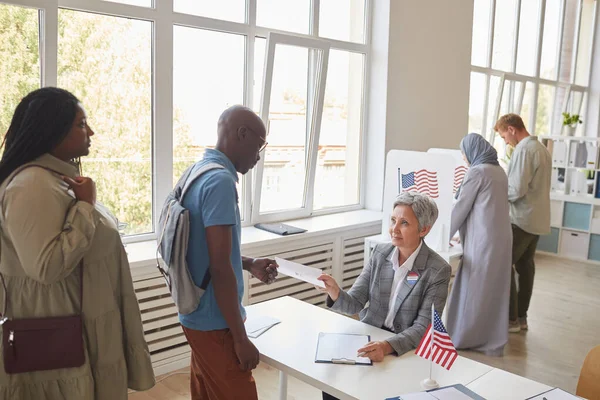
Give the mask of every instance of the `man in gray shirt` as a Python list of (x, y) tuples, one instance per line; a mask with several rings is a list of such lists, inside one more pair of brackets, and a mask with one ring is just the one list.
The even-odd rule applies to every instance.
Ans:
[[(510, 214), (513, 234), (512, 262), (515, 267), (512, 271), (509, 316), (509, 332), (519, 332), (523, 329), (527, 329), (527, 315), (533, 288), (535, 269), (534, 257), (540, 235), (550, 234), (550, 214), (551, 156), (545, 146), (538, 141), (536, 137), (529, 134), (520, 116), (515, 114), (508, 114), (501, 117), (497, 122), (494, 128), (507, 144), (514, 147), (508, 170)], [(519, 276), (518, 292), (515, 280), (515, 269)]]

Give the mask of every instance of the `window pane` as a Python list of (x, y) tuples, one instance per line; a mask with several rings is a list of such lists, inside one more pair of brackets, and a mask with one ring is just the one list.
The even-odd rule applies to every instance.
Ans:
[(365, 0), (321, 0), (320, 4), (319, 19), (319, 36), (339, 40), (357, 42), (364, 42)]
[(543, 40), (542, 47), (542, 54), (540, 68), (540, 75), (542, 78), (555, 80), (557, 76), (557, 53), (560, 28), (560, 16), (561, 0), (546, 0), (546, 4), (544, 20)]
[(475, 133), (484, 134), (483, 129), (483, 116), (484, 110), (486, 77), (484, 74), (472, 72), (470, 82), (469, 112), (469, 125), (468, 129), (470, 133), (475, 132)]
[(263, 81), (265, 55), (266, 47), (266, 39), (257, 37), (255, 41), (254, 73), (253, 101), (253, 110), (259, 114), (261, 105), (261, 97)]
[(246, 20), (246, 4), (245, 0), (220, 0), (216, 1), (182, 0), (174, 0), (174, 11), (176, 12), (189, 14), (212, 18), (244, 23)]
[(586, 122), (587, 102), (588, 96), (587, 94), (583, 94), (583, 99), (581, 107), (579, 113), (583, 122), (583, 123), (577, 125), (576, 131), (575, 134), (577, 136), (585, 136), (584, 127), (585, 129)]
[(521, 2), (521, 11), (519, 29), (517, 62), (516, 73), (532, 76), (535, 74), (536, 48), (536, 42), (539, 30), (537, 25), (540, 3), (536, 0), (527, 0)]
[(572, 67), (574, 52), (574, 44), (577, 21), (577, 11), (579, 0), (566, 0), (566, 5), (564, 21), (564, 27), (561, 45), (559, 75), (559, 81), (564, 82), (571, 82)]
[(500, 83), (500, 78), (497, 76), (491, 76), (490, 80), (488, 96), (488, 102), (487, 119), (485, 137), (489, 138), (491, 133), (493, 135), (493, 128), (495, 124), (497, 119), (500, 115), (496, 116), (496, 104), (499, 93)]
[(105, 1), (117, 3), (132, 5), (144, 7), (152, 7), (152, 0), (102, 0)]
[[(174, 183), (187, 167), (202, 158), (207, 148), (214, 148), (217, 141), (217, 122), (221, 113), (230, 106), (243, 103), (244, 87), (245, 41), (244, 36), (185, 27), (174, 26), (173, 70), (174, 81), (173, 94), (173, 164)], [(238, 185), (240, 208), (244, 205), (242, 186)]]
[(359, 204), (360, 172), (359, 166), (360, 156), (360, 136), (362, 128), (363, 73), (364, 55), (337, 50), (330, 50), (323, 114), (319, 142), (319, 149), (315, 181), (314, 200), (313, 208), (318, 209), (355, 204)]
[(472, 38), (472, 57), (471, 61), (473, 65), (488, 67), (487, 62), (487, 57), (489, 46), (488, 37), (489, 39), (491, 6), (491, 0), (475, 0), (474, 7), (473, 29)]
[(259, 26), (282, 30), (307, 34), (309, 33), (309, 24), (310, 4), (310, 0), (257, 0), (257, 25)]
[(87, 111), (90, 125), (95, 132), (90, 155), (83, 160), (83, 174), (91, 177), (96, 181), (99, 201), (105, 204), (117, 217), (120, 221), (128, 224), (125, 231), (128, 235), (153, 231), (152, 211), (152, 23), (143, 21), (59, 9), (58, 68), (58, 85), (71, 91), (81, 100)]
[(40, 87), (41, 80), (40, 73), (39, 42), (39, 23), (38, 10), (8, 5), (0, 4), (0, 94), (0, 143), (4, 139), (4, 135), (8, 129), (16, 107), (23, 97), (30, 92)]
[(531, 132), (533, 131), (531, 124), (531, 113), (533, 105), (535, 89), (535, 85), (531, 82), (526, 82), (525, 88), (525, 92), (523, 96), (523, 100), (520, 111), (519, 110), (515, 111), (521, 116), (528, 131)]
[(553, 135), (557, 135), (561, 134), (562, 124), (562, 113), (565, 109), (567, 92), (567, 88), (564, 86), (558, 86), (555, 90), (555, 96), (552, 114), (552, 124), (551, 131)]
[(494, 45), (492, 61), (492, 68), (504, 71), (511, 71), (513, 55), (514, 37), (516, 24), (515, 22), (516, 0), (503, 0), (496, 3), (496, 10), (494, 30)]
[(538, 99), (536, 117), (536, 126), (535, 131), (536, 135), (546, 135), (550, 134), (550, 128), (553, 109), (554, 101), (555, 89), (553, 86), (545, 85), (539, 85), (538, 94)]
[(577, 61), (575, 83), (579, 85), (587, 85), (588, 83), (591, 59), (591, 54), (593, 34), (593, 28), (596, 0), (584, 0), (581, 18), (581, 23), (579, 33), (579, 40), (577, 56)]
[(260, 212), (267, 212), (281, 210), (302, 208), (304, 204), (304, 191), (306, 179), (307, 106), (307, 91), (308, 63), (309, 53), (308, 49), (284, 45), (277, 45), (275, 51), (274, 65), (269, 116), (269, 122), (268, 145), (264, 154), (264, 167), (260, 207)]
[(504, 83), (504, 87), (502, 92), (501, 103), (500, 109), (498, 117), (506, 114), (510, 112), (512, 112), (510, 105), (511, 89), (511, 83), (509, 80), (505, 80)]

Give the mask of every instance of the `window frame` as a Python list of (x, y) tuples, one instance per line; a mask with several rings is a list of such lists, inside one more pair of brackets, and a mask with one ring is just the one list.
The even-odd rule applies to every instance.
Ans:
[[(569, 80), (560, 80), (560, 68), (563, 55), (561, 49), (563, 48), (565, 17), (567, 0), (561, 0), (558, 31), (559, 39), (557, 44), (556, 73), (556, 79), (550, 79), (542, 78), (540, 72), (546, 8), (546, 0), (538, 0), (538, 9), (536, 47), (534, 70), (536, 75), (530, 76), (516, 73), (521, 5), (524, 0), (516, 0), (516, 28), (515, 37), (512, 43), (511, 71), (492, 69), (492, 60), (494, 44), (494, 23), (497, 4), (500, 0), (488, 0), (490, 4), (490, 23), (489, 27), (486, 60), (485, 67), (471, 64), (471, 72), (485, 75), (484, 103), (481, 134), (493, 144), (494, 133), (493, 126), (488, 126), (488, 100), (490, 89), (490, 80), (493, 75), (502, 78), (494, 110), (496, 114), (492, 124), (498, 119), (505, 79), (522, 82), (525, 86), (527, 82), (533, 83), (533, 99), (529, 121), (524, 121), (529, 127), (529, 132), (534, 135), (542, 134), (549, 135), (560, 133), (560, 129), (554, 126), (555, 117), (554, 112), (549, 116), (550, 120), (549, 132), (536, 132), (535, 123), (537, 116), (539, 85), (551, 86), (556, 89), (563, 88), (583, 93), (582, 105), (589, 94), (589, 86), (592, 74), (592, 69), (590, 65), (588, 76), (588, 86), (584, 86), (575, 84), (577, 65), (577, 53), (579, 45), (579, 38), (583, 0), (578, 0), (573, 45), (575, 46), (571, 55), (571, 68)], [(590, 52), (594, 48), (597, 25), (598, 6), (596, 2), (593, 20), (593, 26)], [(568, 93), (562, 104), (556, 104), (559, 100), (556, 95), (553, 100), (554, 106), (553, 110), (559, 109), (565, 112), (568, 102)]]
[[(309, 35), (267, 28), (256, 25), (257, 0), (246, 0), (246, 17), (244, 23), (235, 22), (188, 14), (173, 12), (173, 0), (154, 0), (151, 7), (138, 6), (102, 0), (0, 0), (6, 4), (38, 9), (40, 13), (40, 50), (41, 86), (57, 86), (58, 46), (58, 9), (65, 9), (147, 21), (153, 23), (152, 49), (152, 217), (155, 231), (163, 201), (173, 186), (173, 31), (175, 25), (242, 35), (246, 37), (244, 85), (244, 105), (253, 108), (254, 52), (256, 38), (266, 38), (271, 34), (281, 34), (294, 37), (298, 40), (315, 40), (326, 44), (332, 49), (364, 54), (364, 62), (362, 88), (360, 145), (359, 154), (359, 202), (355, 204), (312, 211), (312, 194), (316, 166), (306, 172), (309, 177), (311, 199), (305, 199), (308, 206), (302, 217), (321, 215), (360, 209), (364, 208), (365, 192), (365, 145), (366, 141), (368, 81), (371, 51), (370, 40), (370, 24), (373, 0), (365, 0), (363, 42), (359, 43), (319, 37), (319, 20), (320, 0), (311, 0)], [(244, 212), (242, 227), (274, 219), (278, 221), (293, 219), (301, 216), (294, 210), (278, 213), (276, 218), (267, 214), (252, 217), (259, 209), (253, 198), (253, 188), (261, 188), (263, 183), (252, 178), (257, 174), (246, 174), (241, 183)], [(156, 239), (156, 231), (123, 237), (123, 242), (128, 243)]]
[[(260, 116), (268, 130), (270, 128), (269, 119), (275, 56), (277, 45), (284, 45), (307, 49), (320, 51), (320, 57), (309, 57), (313, 62), (308, 62), (307, 80), (309, 77), (308, 88), (308, 107), (306, 115), (307, 121), (307, 137), (305, 143), (305, 177), (302, 206), (298, 208), (271, 212), (260, 213), (260, 209), (265, 157), (261, 158), (254, 171), (255, 182), (251, 221), (254, 223), (279, 221), (287, 217), (296, 218), (308, 217), (312, 214), (317, 160), (325, 91), (330, 46), (328, 42), (320, 39), (302, 38), (292, 35), (270, 32), (267, 38), (265, 64), (261, 99)], [(311, 97), (313, 93), (317, 99)]]

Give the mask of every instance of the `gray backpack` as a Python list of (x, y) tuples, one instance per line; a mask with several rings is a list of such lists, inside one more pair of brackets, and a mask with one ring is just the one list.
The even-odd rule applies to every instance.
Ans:
[(174, 188), (169, 194), (162, 208), (159, 222), (157, 252), (157, 267), (165, 279), (170, 292), (180, 314), (188, 314), (195, 311), (210, 281), (210, 270), (206, 271), (200, 287), (195, 284), (189, 271), (186, 258), (187, 254), (190, 226), (189, 212), (182, 204), (185, 195), (192, 183), (204, 173), (213, 169), (223, 169), (224, 167), (215, 163), (210, 163), (194, 170), (195, 164), (186, 170)]

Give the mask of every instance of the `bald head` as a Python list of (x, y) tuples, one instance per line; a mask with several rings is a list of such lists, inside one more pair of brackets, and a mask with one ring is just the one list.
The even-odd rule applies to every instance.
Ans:
[(238, 172), (244, 174), (254, 167), (260, 158), (260, 151), (266, 143), (266, 130), (264, 124), (254, 111), (246, 107), (239, 105), (235, 105), (225, 110), (219, 118), (217, 131), (218, 135), (217, 149), (224, 153), (231, 160)]
[(234, 105), (225, 110), (219, 117), (218, 126), (218, 137), (233, 135), (237, 134), (241, 127), (245, 127), (264, 139), (266, 135), (266, 131), (263, 123), (256, 113), (247, 107), (239, 105)]

